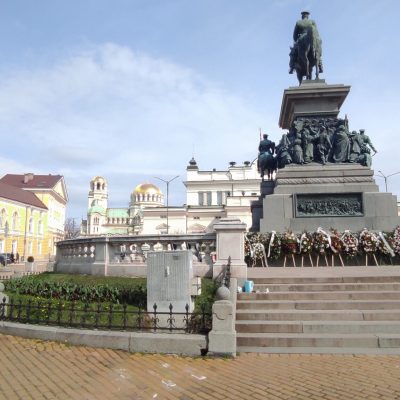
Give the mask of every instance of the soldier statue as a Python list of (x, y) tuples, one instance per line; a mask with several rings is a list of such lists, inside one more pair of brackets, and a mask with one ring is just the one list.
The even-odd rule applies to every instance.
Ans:
[(261, 175), (263, 182), (264, 178), (265, 171), (267, 171), (267, 179), (271, 181), (273, 172), (276, 170), (276, 160), (274, 157), (275, 147), (275, 143), (268, 139), (268, 134), (263, 134), (263, 138), (260, 142), (258, 150), (259, 150), (258, 161), (258, 168)]

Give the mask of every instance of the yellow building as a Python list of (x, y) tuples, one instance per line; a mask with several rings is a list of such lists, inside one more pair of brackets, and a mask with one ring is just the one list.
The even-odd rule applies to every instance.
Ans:
[[(32, 173), (22, 174), (23, 175), (9, 174), (0, 179), (0, 184), (17, 189), (30, 196), (29, 202), (25, 205), (25, 212), (20, 211), (20, 224), (22, 228), (21, 232), (24, 238), (22, 246), (16, 238), (13, 243), (10, 238), (4, 239), (4, 229), (0, 228), (0, 233), (3, 233), (6, 252), (12, 252), (12, 244), (17, 240), (18, 253), (26, 259), (27, 256), (32, 255), (36, 258), (48, 259), (55, 255), (56, 249), (56, 243), (64, 238), (64, 229), (66, 209), (66, 205), (68, 201), (68, 197), (64, 179), (62, 175), (36, 175)], [(0, 211), (4, 209), (8, 219), (9, 227), (11, 223), (10, 217), (14, 213), (5, 206)], [(40, 202), (34, 206), (32, 198), (36, 198)], [(2, 194), (0, 190), (0, 199), (2, 198)], [(25, 222), (28, 227), (23, 226)]]

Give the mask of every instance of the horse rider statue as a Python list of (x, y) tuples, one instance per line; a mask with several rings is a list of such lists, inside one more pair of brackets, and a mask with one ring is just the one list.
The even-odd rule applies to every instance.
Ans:
[(263, 134), (263, 138), (260, 142), (258, 150), (259, 150), (258, 161), (258, 168), (262, 178), (262, 181), (264, 181), (264, 176), (266, 170), (267, 172), (267, 179), (271, 181), (273, 172), (276, 170), (276, 160), (274, 157), (275, 147), (275, 143), (268, 139), (268, 134)]
[(297, 75), (300, 85), (304, 77), (308, 80), (312, 79), (312, 71), (315, 66), (316, 68), (316, 79), (320, 78), (318, 74), (323, 72), (322, 57), (322, 42), (315, 22), (309, 18), (310, 13), (306, 11), (301, 12), (302, 19), (297, 21), (294, 30), (293, 37), (294, 43), (290, 52), (289, 73), (292, 74), (296, 70)]

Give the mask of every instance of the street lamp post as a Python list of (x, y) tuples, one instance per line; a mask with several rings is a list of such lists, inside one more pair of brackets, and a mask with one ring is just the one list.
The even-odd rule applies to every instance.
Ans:
[(377, 172), (381, 174), (376, 176), (383, 178), (385, 182), (385, 191), (388, 192), (387, 182), (388, 178), (395, 175), (400, 174), (400, 171), (398, 172), (387, 175), (384, 175), (382, 171), (378, 170), (380, 171)]
[(7, 256), (6, 247), (7, 239), (9, 231), (9, 225), (7, 220), (5, 223), (4, 233), (5, 241), (5, 267), (7, 267)]
[(169, 180), (165, 180), (161, 178), (157, 177), (154, 177), (154, 178), (164, 182), (165, 184), (166, 182), (167, 190), (167, 209), (166, 213), (167, 221), (167, 234), (169, 234), (169, 184), (174, 180), (179, 177), (179, 175)]

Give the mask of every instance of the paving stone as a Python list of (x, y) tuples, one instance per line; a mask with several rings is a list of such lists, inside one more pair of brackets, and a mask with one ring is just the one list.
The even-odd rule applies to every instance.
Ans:
[(4, 335), (0, 335), (0, 400), (26, 398), (41, 399), (123, 400), (128, 399), (179, 399), (183, 400), (232, 399), (332, 399), (348, 400), (359, 399), (400, 399), (400, 356), (388, 355), (352, 355), (264, 354), (254, 353), (242, 354), (235, 359), (192, 358), (153, 354), (132, 354), (122, 351), (68, 346), (52, 342), (43, 342)]

